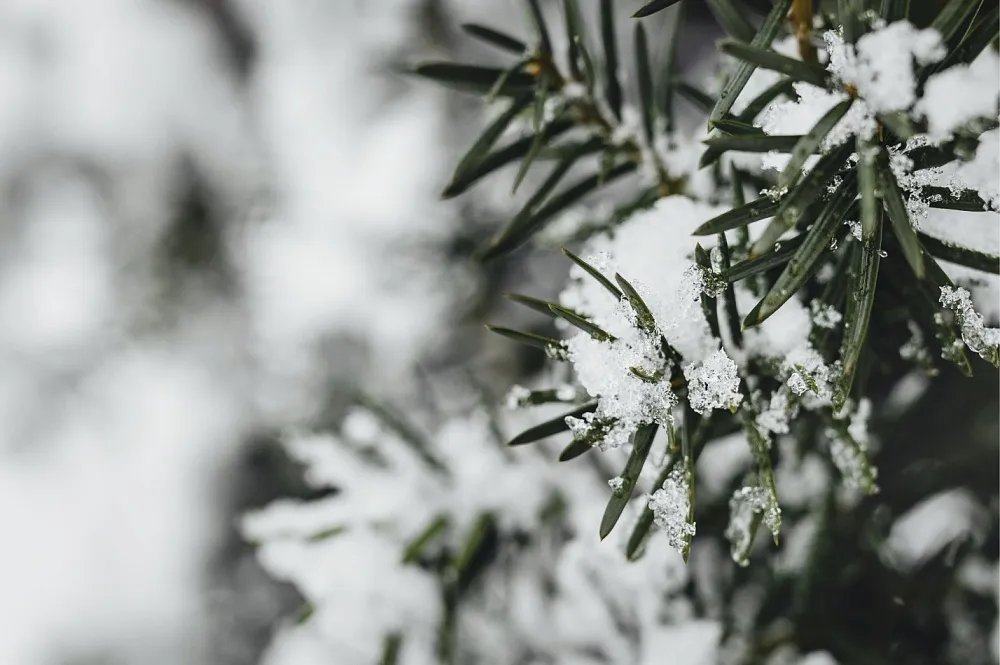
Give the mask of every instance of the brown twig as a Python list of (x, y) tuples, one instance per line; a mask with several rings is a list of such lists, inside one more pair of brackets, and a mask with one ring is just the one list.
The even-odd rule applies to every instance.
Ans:
[(805, 62), (812, 64), (818, 64), (817, 52), (811, 41), (813, 21), (813, 0), (793, 0), (793, 4), (789, 14), (789, 19), (794, 25), (800, 57)]

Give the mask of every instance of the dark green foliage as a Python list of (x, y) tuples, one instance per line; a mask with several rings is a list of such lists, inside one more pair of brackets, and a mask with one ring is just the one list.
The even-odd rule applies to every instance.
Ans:
[(613, 0), (600, 0), (601, 33), (605, 62), (605, 98), (612, 112), (617, 119), (621, 120), (622, 91), (618, 76), (618, 49), (615, 28), (615, 14)]
[(506, 293), (505, 297), (512, 301), (525, 306), (537, 312), (550, 317), (556, 317), (550, 308), (551, 303), (528, 296), (520, 294)]
[(849, 99), (835, 106), (822, 117), (813, 128), (796, 143), (791, 151), (789, 163), (779, 176), (778, 181), (778, 187), (791, 187), (799, 180), (802, 174), (802, 169), (807, 159), (818, 151), (821, 144), (833, 128), (846, 114), (853, 102)]
[[(413, 68), (412, 72), (416, 75), (433, 80), (444, 85), (463, 91), (479, 94), (484, 94), (492, 91), (496, 94), (507, 96), (532, 90), (535, 84), (535, 78), (524, 72), (514, 72), (507, 75), (507, 70), (491, 67), (443, 62), (423, 63)], [(497, 90), (492, 90), (502, 76), (504, 81)]]
[(757, 32), (743, 15), (734, 0), (706, 0), (708, 7), (725, 32), (734, 38), (744, 42), (751, 42)]
[(641, 426), (634, 436), (632, 444), (632, 452), (620, 477), (623, 482), (621, 488), (613, 493), (609, 501), (601, 521), (600, 530), (600, 537), (602, 541), (613, 529), (629, 501), (635, 488), (636, 483), (650, 450), (658, 428), (655, 424)]
[[(709, 116), (710, 121), (718, 120), (726, 116), (757, 66), (748, 62), (742, 62), (724, 86)], [(751, 46), (761, 50), (768, 47), (778, 33), (791, 5), (792, 0), (776, 0), (771, 10), (760, 29), (751, 42)]]
[(653, 0), (645, 4), (631, 16), (634, 18), (639, 18), (649, 16), (657, 12), (661, 11), (678, 3), (681, 0)]
[[(536, 1), (528, 2), (535, 35), (532, 45), (478, 28), (469, 34), (524, 60), (506, 68), (434, 64), (420, 73), (449, 85), (510, 98), (505, 109), (465, 154), (446, 193), (456, 195), (501, 166), (521, 160), (516, 182), (532, 189), (524, 205), (479, 256), (493, 259), (524, 245), (564, 210), (618, 181), (627, 189), (606, 221), (596, 220), (564, 242), (571, 245), (601, 231), (611, 232), (633, 212), (653, 205), (658, 198), (692, 190), (685, 177), (670, 177), (670, 151), (649, 149), (673, 123), (676, 95), (688, 102), (681, 110), (706, 113), (712, 135), (704, 141), (697, 178), (709, 178), (719, 194), (707, 200), (732, 206), (694, 231), (710, 245), (692, 244), (693, 259), (704, 275), (720, 281), (699, 297), (708, 327), (734, 359), (745, 342), (751, 358), (739, 366), (742, 406), (733, 414), (715, 410), (713, 419), (694, 416), (686, 406), (677, 431), (668, 423), (642, 423), (634, 434), (620, 489), (611, 495), (598, 534), (606, 538), (634, 496), (656, 432), (662, 426), (668, 435), (668, 455), (651, 489), (659, 488), (679, 462), (690, 476), (701, 447), (720, 431), (742, 430), (753, 457), (752, 471), (733, 488), (752, 483), (772, 506), (778, 502), (774, 465), (786, 462), (761, 420), (768, 398), (784, 388), (795, 410), (819, 393), (818, 380), (796, 364), (805, 395), (788, 394), (780, 358), (757, 357), (751, 347), (759, 331), (743, 331), (771, 319), (792, 297), (844, 316), (833, 328), (816, 323), (808, 339), (830, 368), (835, 394), (791, 426), (796, 455), (816, 453), (832, 465), (827, 436), (836, 436), (859, 461), (865, 493), (875, 492), (874, 466), (838, 411), (865, 398), (878, 399), (906, 370), (940, 371), (942, 356), (965, 375), (980, 361), (964, 352), (958, 322), (939, 303), (941, 286), (952, 286), (937, 259), (1000, 275), (1000, 258), (919, 232), (911, 218), (912, 196), (936, 208), (981, 212), (987, 204), (975, 192), (916, 186), (896, 174), (889, 160), (903, 152), (917, 170), (971, 160), (982, 132), (996, 125), (992, 120), (971, 124), (943, 143), (907, 149), (904, 140), (928, 129), (925, 120), (911, 111), (879, 114), (874, 134), (842, 142), (838, 124), (864, 100), (853, 87), (831, 79), (814, 58), (822, 30), (841, 28), (848, 44), (874, 29), (876, 16), (938, 28), (950, 47), (944, 61), (919, 70), (921, 85), (932, 73), (973, 59), (1000, 35), (996, 3), (956, 0), (928, 6), (903, 0), (812, 0), (708, 0), (706, 4), (730, 38), (719, 49), (736, 59), (718, 97), (676, 77), (676, 38), (655, 32), (655, 20), (634, 24), (634, 58), (621, 56), (616, 29), (623, 3), (600, 0), (597, 7), (599, 44), (588, 46), (576, 1), (563, 1), (566, 39), (552, 40)], [(860, 583), (850, 564), (832, 558), (840, 546), (871, 569), (884, 570), (871, 553), (886, 534), (869, 535), (877, 498), (863, 499), (855, 517), (845, 512), (831, 490), (817, 516), (820, 533), (809, 552), (800, 579), (787, 580), (766, 566), (736, 579), (756, 581), (769, 597), (760, 614), (794, 623), (795, 636), (780, 639), (833, 651), (841, 662), (902, 662), (903, 655), (922, 665), (938, 661), (909, 646), (892, 646), (884, 635), (849, 644), (859, 628), (834, 615), (816, 603), (844, 603), (844, 589)], [(631, 367), (632, 375), (652, 385), (667, 381), (682, 403), (688, 394), (685, 359), (662, 336), (649, 305), (622, 274), (606, 275), (571, 251), (562, 250), (584, 273), (632, 310), (635, 326), (661, 343), (662, 368)], [(828, 110), (805, 135), (770, 136), (753, 123), (778, 95), (795, 96), (793, 83), (805, 83), (848, 96)], [(529, 296), (509, 295), (510, 299), (548, 317), (557, 317), (604, 344), (618, 341), (585, 313)], [(787, 153), (788, 164), (778, 175), (742, 173), (730, 167), (727, 153)], [(517, 446), (570, 430), (564, 419), (598, 411), (596, 401), (524, 431), (509, 442)], [(590, 430), (565, 446), (557, 459), (568, 462), (591, 451), (618, 421), (594, 418)], [(778, 72), (779, 78), (736, 114), (734, 103), (757, 68)], [(654, 523), (652, 510), (643, 505), (625, 546), (630, 560), (639, 557)], [(502, 327), (491, 330), (543, 349), (557, 359), (566, 359), (566, 345), (562, 341)], [(723, 530), (726, 507), (698, 500), (698, 529)], [(498, 148), (503, 129), (519, 117), (532, 119), (530, 134)], [(927, 347), (920, 361), (901, 361), (900, 348), (914, 329)], [(797, 35), (801, 60), (775, 52), (770, 45), (785, 30)], [(626, 102), (638, 110), (641, 132), (619, 132)], [(778, 526), (756, 512), (749, 525), (750, 546), (733, 556), (743, 564), (760, 525)], [(524, 405), (560, 402), (554, 388), (530, 392)], [(634, 17), (647, 17), (677, 4), (676, 0), (641, 4)], [(794, 7), (815, 9), (818, 20), (803, 31)], [(748, 312), (737, 311), (737, 292), (754, 294), (758, 303)], [(680, 7), (670, 15), (672, 36), (681, 31)], [(748, 225), (770, 218), (753, 243)], [(860, 219), (860, 241), (854, 239), (845, 222)], [(744, 184), (764, 194), (748, 203), (744, 199)], [(897, 469), (888, 471), (899, 493), (905, 482)], [(765, 663), (771, 651), (757, 644), (754, 657)], [(552, 58), (552, 43), (565, 44), (565, 57)], [(536, 183), (529, 177), (546, 165), (550, 171)], [(791, 509), (793, 523), (809, 511)], [(844, 632), (833, 636), (820, 619)], [(849, 536), (859, 541), (841, 545), (835, 539)], [(596, 454), (579, 463), (600, 465)], [(627, 257), (616, 257), (627, 276)]]
[(615, 278), (618, 284), (636, 315), (639, 328), (649, 333), (655, 332), (656, 326), (654, 318), (650, 310), (639, 294), (631, 284), (621, 275), (616, 273)]
[(513, 438), (508, 444), (510, 446), (516, 446), (534, 442), (547, 437), (569, 430), (569, 426), (565, 422), (566, 417), (573, 417), (578, 418), (587, 413), (593, 412), (596, 407), (596, 403), (589, 403), (574, 410), (528, 429)]
[(505, 51), (520, 55), (526, 52), (527, 46), (521, 41), (500, 31), (496, 30), (478, 24), (470, 23), (461, 25), (462, 29), (472, 36)]
[(706, 222), (695, 230), (694, 235), (699, 236), (711, 235), (745, 226), (755, 221), (773, 216), (779, 207), (777, 202), (767, 197), (761, 197), (755, 200), (737, 207), (725, 213)]
[(845, 145), (820, 158), (816, 165), (781, 201), (775, 213), (775, 217), (752, 247), (751, 256), (758, 256), (769, 250), (785, 232), (794, 227), (805, 213), (806, 209), (822, 194), (828, 182), (840, 170), (851, 154), (853, 146)]
[(561, 452), (558, 458), (559, 462), (565, 462), (576, 458), (594, 449), (594, 446), (586, 442), (574, 440)]
[(633, 162), (622, 162), (612, 168), (601, 178), (599, 173), (580, 180), (560, 193), (552, 196), (545, 204), (532, 211), (526, 210), (514, 220), (509, 227), (502, 231), (481, 256), (484, 261), (510, 251), (526, 242), (557, 214), (595, 190), (635, 170), (636, 166)]
[(993, 274), (1000, 274), (1000, 257), (941, 240), (918, 231), (917, 235), (919, 242), (925, 250), (940, 259)]
[(503, 133), (519, 113), (526, 108), (531, 101), (532, 97), (530, 93), (526, 93), (512, 100), (506, 111), (490, 124), (480, 137), (460, 160), (452, 177), (452, 182), (458, 182), (468, 178), (468, 172), (481, 163)]
[(786, 76), (793, 81), (801, 81), (820, 87), (824, 87), (826, 77), (823, 69), (788, 57), (771, 50), (755, 47), (739, 41), (726, 40), (721, 43), (720, 47), (723, 52), (738, 58), (757, 67), (776, 71)]
[(555, 120), (544, 127), (540, 134), (540, 139), (533, 136), (520, 139), (511, 143), (484, 156), (477, 164), (473, 165), (459, 177), (453, 177), (452, 181), (443, 192), (442, 197), (447, 199), (461, 194), (483, 177), (508, 164), (527, 155), (532, 146), (538, 143), (543, 145), (555, 139), (563, 133), (572, 128), (573, 122), (566, 120)]
[(732, 283), (762, 274), (771, 269), (785, 264), (791, 259), (805, 240), (806, 234), (801, 235), (784, 240), (776, 247), (770, 251), (756, 257), (750, 258), (732, 265), (723, 275), (727, 282)]
[(638, 79), (640, 108), (642, 116), (644, 135), (648, 143), (652, 143), (653, 139), (655, 108), (653, 96), (653, 85), (648, 47), (645, 29), (641, 23), (636, 23), (635, 34), (636, 68)]
[[(927, 127), (912, 111), (881, 114), (873, 136), (831, 147), (827, 139), (860, 98), (853, 89), (802, 136), (769, 136), (753, 123), (779, 94), (794, 98), (793, 81), (843, 93), (845, 89), (802, 51), (829, 29), (842, 28), (848, 44), (872, 30), (874, 16), (940, 29), (950, 47), (944, 60), (918, 70), (921, 85), (933, 73), (975, 59), (1000, 33), (996, 3), (977, 0), (811, 0), (735, 0), (624, 2), (598, 0), (596, 6), (528, 1), (530, 40), (480, 26), (465, 26), (466, 32), (502, 52), (510, 64), (494, 67), (434, 63), (417, 72), (448, 85), (497, 97), (499, 116), (470, 147), (444, 193), (455, 197), (503, 166), (519, 163), (515, 183), (525, 190), (524, 204), (477, 256), (496, 258), (528, 243), (563, 211), (590, 198), (618, 196), (603, 215), (563, 238), (566, 256), (615, 301), (626, 301), (638, 327), (662, 342), (663, 368), (631, 368), (635, 377), (652, 384), (667, 382), (683, 404), (686, 397), (685, 360), (660, 334), (651, 309), (628, 280), (628, 257), (614, 257), (622, 274), (605, 275), (579, 256), (576, 243), (617, 227), (632, 214), (671, 194), (690, 191), (685, 178), (669, 177), (671, 152), (649, 150), (664, 128), (677, 128), (675, 110), (707, 114), (712, 135), (704, 141), (698, 177), (717, 187), (712, 203), (731, 203), (730, 209), (700, 225), (690, 243), (696, 265), (725, 283), (699, 299), (710, 331), (734, 359), (745, 344), (751, 360), (740, 364), (742, 405), (735, 415), (717, 409), (711, 418), (696, 417), (684, 406), (678, 423), (643, 424), (633, 438), (620, 489), (611, 495), (598, 534), (605, 539), (640, 493), (660, 488), (678, 463), (691, 475), (702, 449), (718, 437), (741, 429), (754, 459), (747, 477), (734, 478), (730, 491), (752, 483), (777, 503), (776, 469), (792, 462), (784, 456), (819, 456), (838, 480), (826, 433), (833, 432), (858, 457), (866, 492), (874, 491), (874, 461), (878, 461), (880, 493), (847, 510), (832, 485), (817, 506), (782, 506), (791, 525), (813, 518), (816, 532), (800, 567), (790, 574), (764, 562), (719, 581), (725, 640), (745, 626), (749, 662), (770, 662), (784, 646), (830, 651), (840, 663), (966, 664), (946, 650), (945, 605), (955, 602), (955, 572), (972, 543), (965, 543), (905, 574), (884, 561), (888, 523), (931, 493), (975, 483), (984, 505), (997, 492), (995, 435), (987, 456), (959, 460), (968, 451), (949, 428), (938, 428), (934, 418), (972, 418), (956, 395), (962, 373), (995, 401), (995, 373), (962, 347), (960, 325), (939, 303), (940, 288), (951, 285), (938, 260), (1000, 274), (1000, 258), (918, 231), (910, 217), (913, 196), (934, 207), (976, 212), (986, 205), (976, 192), (914, 186), (896, 175), (888, 159), (904, 151), (916, 171), (971, 159), (988, 122), (972, 125), (941, 144), (905, 150), (904, 141)], [(796, 419), (780, 447), (757, 419), (788, 377), (773, 368), (783, 360), (755, 357), (756, 326), (774, 317), (792, 297), (844, 316), (833, 328), (814, 324), (808, 340), (833, 371), (834, 399)], [(677, 78), (677, 34), (684, 34), (679, 13), (707, 8), (731, 38), (720, 49), (735, 58), (718, 97)], [(912, 369), (940, 373), (899, 431), (888, 423), (885, 396)], [(507, 297), (546, 319), (559, 318), (604, 344), (615, 339), (584, 311), (513, 293)], [(834, 410), (871, 398), (882, 445), (873, 461)], [(562, 445), (558, 458), (611, 474), (594, 451), (615, 420), (594, 418), (591, 430)], [(476, 570), (468, 561), (485, 560), (494, 523), (484, 515), (446, 564), (449, 570)], [(570, 431), (564, 419), (597, 412), (597, 402), (567, 404), (569, 412), (528, 429), (508, 442), (516, 447)], [(696, 541), (719, 538), (729, 516), (725, 498), (703, 498), (698, 489)], [(775, 177), (730, 169), (730, 153), (787, 153), (788, 165)], [(797, 29), (794, 7), (812, 6), (818, 21), (799, 42), (801, 61), (770, 50), (773, 40)], [(643, 502), (624, 546), (629, 560), (640, 557), (654, 525), (653, 511)], [(757, 67), (777, 72), (780, 78), (735, 114), (732, 106)], [(544, 349), (553, 359), (566, 359), (566, 343), (530, 332), (490, 328), (514, 340)], [(659, 426), (667, 433), (667, 455), (655, 478), (639, 479)], [(735, 593), (746, 584), (760, 590), (762, 603), (751, 618), (737, 616)], [(446, 586), (442, 636), (454, 635), (460, 595), (456, 583)], [(915, 329), (926, 348), (921, 360), (900, 359), (900, 348)], [(528, 392), (521, 405), (564, 403), (553, 387)], [(618, 132), (627, 102), (640, 113), (636, 135)], [(644, 18), (679, 4), (672, 12), (616, 32), (629, 12)], [(749, 525), (750, 546), (734, 558), (744, 564), (764, 518), (757, 512)], [(737, 294), (754, 293), (757, 304), (748, 312), (737, 309)], [(562, 22), (545, 23), (539, 7), (562, 8)], [(523, 119), (524, 135), (504, 141), (505, 128)], [(598, 23), (586, 31), (579, 8), (594, 10)], [(844, 221), (860, 219), (861, 241), (855, 240)], [(634, 29), (634, 52), (615, 38)], [(544, 449), (508, 451), (511, 455), (553, 452)], [(767, 193), (745, 202), (744, 190)], [(809, 392), (817, 382), (803, 370)], [(670, 32), (655, 28), (665, 16)], [(385, 653), (400, 649), (387, 639)]]
[(623, 293), (609, 280), (594, 267), (568, 250), (564, 248), (562, 252), (602, 285), (615, 299), (619, 300), (623, 297)]
[(544, 350), (548, 353), (552, 353), (554, 349), (562, 349), (564, 345), (560, 341), (534, 334), (492, 325), (486, 325), (486, 328), (490, 331), (522, 343), (531, 346)]
[(901, 247), (905, 257), (911, 266), (916, 277), (920, 280), (924, 275), (924, 268), (920, 243), (916, 231), (910, 218), (902, 192), (890, 167), (887, 159), (880, 159), (878, 163), (879, 169), (878, 176), (886, 211), (890, 220), (894, 234)]
[(695, 87), (682, 81), (677, 81), (674, 85), (675, 91), (684, 97), (699, 109), (708, 112), (713, 107), (713, 98)]
[(549, 308), (555, 315), (575, 327), (585, 332), (598, 341), (614, 341), (615, 338), (595, 324), (571, 310), (555, 304), (550, 304)]
[(836, 391), (834, 395), (834, 406), (837, 410), (842, 407), (851, 393), (855, 372), (868, 332), (868, 328), (876, 292), (875, 287), (878, 275), (882, 237), (881, 210), (876, 209), (874, 216), (874, 229), (863, 232), (863, 238), (860, 250), (854, 253), (855, 261), (851, 268), (852, 280), (844, 324), (845, 332), (839, 355), (842, 363), (841, 375), (837, 382)]
[(783, 271), (764, 298), (747, 316), (744, 322), (744, 327), (756, 326), (768, 318), (803, 287), (807, 279), (818, 270), (823, 253), (827, 251), (848, 210), (853, 205), (854, 189), (853, 178), (845, 181), (827, 203), (814, 224), (806, 233), (803, 241), (798, 243), (794, 253)]

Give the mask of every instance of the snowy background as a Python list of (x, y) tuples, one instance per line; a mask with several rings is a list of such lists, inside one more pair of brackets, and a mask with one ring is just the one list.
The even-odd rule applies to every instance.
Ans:
[[(214, 0), (5, 0), (0, 5), (0, 205), (3, 214), (0, 283), (0, 500), (0, 662), (9, 665), (251, 663), (268, 638), (256, 632), (297, 602), (270, 607), (271, 592), (234, 531), (238, 514), (288, 491), (268, 468), (264, 444), (273, 428), (318, 417), (345, 383), (387, 383), (432, 346), (456, 277), (424, 270), (457, 220), (457, 209), (436, 203), (455, 146), (454, 111), (444, 94), (389, 73), (413, 52), (444, 49), (434, 3), (392, 0), (378, 2)], [(256, 589), (266, 596), (260, 603), (245, 602)]]
[[(271, 630), (301, 606), (298, 592), (267, 577), (236, 529), (241, 514), (281, 496), (310, 496), (296, 471), (273, 451), (276, 431), (333, 422), (358, 388), (403, 404), (448, 402), (447, 390), (428, 398), (427, 379), (491, 368), (490, 390), (499, 391), (528, 370), (504, 343), (484, 339), (480, 322), (496, 305), (499, 288), (529, 282), (559, 288), (566, 266), (544, 261), (482, 270), (468, 259), (469, 250), (513, 209), (503, 185), (458, 202), (441, 203), (438, 193), (483, 116), (480, 104), (399, 75), (403, 64), (424, 57), (479, 54), (455, 29), (466, 16), (518, 29), (520, 15), (495, 3), (425, 0), (1, 0), (0, 9), (0, 525), (0, 662), (4, 665), (230, 665), (257, 663), (271, 642)], [(988, 408), (979, 440), (995, 439), (995, 383), (987, 382), (976, 408)]]

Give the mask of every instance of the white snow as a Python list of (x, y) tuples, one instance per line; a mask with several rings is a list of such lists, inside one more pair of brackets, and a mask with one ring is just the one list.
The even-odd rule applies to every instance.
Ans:
[(912, 570), (958, 539), (969, 537), (976, 531), (981, 509), (973, 497), (966, 490), (955, 489), (933, 495), (922, 501), (898, 518), (892, 526), (886, 545), (886, 554), (897, 568), (903, 571)]
[(737, 364), (721, 349), (707, 357), (700, 365), (691, 364), (683, 370), (688, 382), (688, 398), (694, 411), (703, 415), (714, 409), (736, 409), (742, 401), (742, 396), (739, 391), (740, 380), (737, 371)]
[(679, 551), (684, 550), (696, 532), (696, 525), (688, 520), (688, 513), (690, 508), (689, 493), (691, 489), (687, 479), (683, 462), (677, 462), (661, 488), (656, 489), (647, 499), (649, 508), (653, 511), (654, 523), (666, 533), (670, 546)]
[(915, 105), (915, 110), (926, 118), (932, 140), (939, 141), (946, 139), (956, 130), (975, 118), (996, 118), (998, 99), (1000, 92), (1000, 56), (992, 48), (986, 48), (980, 56), (969, 65), (959, 64), (931, 76), (925, 84), (924, 97)]
[(1000, 351), (1000, 328), (986, 327), (982, 315), (975, 311), (968, 291), (961, 287), (953, 288), (949, 286), (941, 286), (940, 303), (945, 307), (953, 311), (961, 329), (962, 339), (968, 347), (986, 359), (996, 356)]
[(911, 107), (916, 99), (916, 80), (914, 64), (923, 65), (939, 61), (946, 55), (940, 34), (931, 28), (919, 30), (907, 21), (898, 21), (876, 29), (862, 36), (853, 47), (845, 43), (841, 34), (831, 31), (823, 35), (831, 58), (827, 70), (843, 83), (854, 87), (874, 113), (902, 111)]
[(660, 200), (652, 209), (637, 213), (610, 237), (605, 235), (594, 238), (583, 253), (585, 258), (610, 280), (618, 272), (635, 288), (651, 311), (657, 330), (651, 334), (640, 329), (631, 306), (625, 300), (617, 301), (604, 287), (576, 266), (571, 273), (571, 283), (560, 296), (560, 303), (589, 317), (618, 340), (611, 342), (597, 340), (582, 332), (569, 340), (570, 357), (579, 381), (591, 396), (600, 398), (595, 419), (615, 418), (618, 422), (605, 444), (612, 447), (620, 446), (638, 425), (651, 422), (666, 423), (669, 419), (669, 408), (677, 401), (667, 381), (651, 383), (637, 376), (630, 368), (634, 367), (651, 376), (661, 374), (669, 379), (669, 369), (660, 350), (660, 333), (690, 363), (697, 363), (718, 349), (718, 341), (712, 338), (700, 306), (702, 276), (690, 257), (694, 248), (690, 238), (691, 230), (722, 210), (678, 195)]

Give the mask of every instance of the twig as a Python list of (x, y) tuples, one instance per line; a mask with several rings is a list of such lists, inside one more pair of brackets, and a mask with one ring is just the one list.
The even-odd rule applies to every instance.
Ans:
[(797, 42), (800, 56), (803, 61), (812, 64), (818, 64), (817, 52), (811, 41), (813, 20), (813, 0), (793, 0), (793, 4), (789, 14), (789, 19), (794, 25)]

